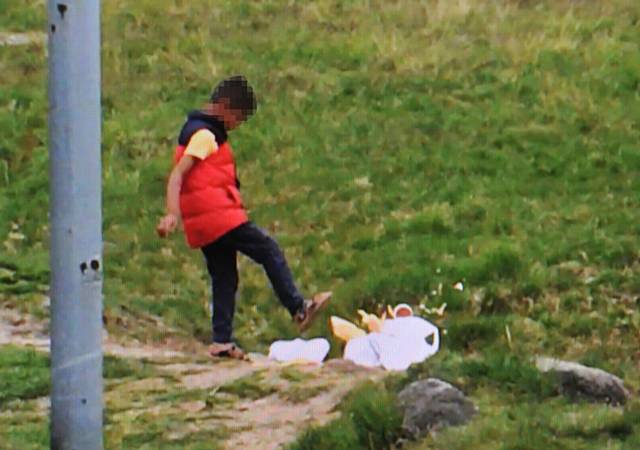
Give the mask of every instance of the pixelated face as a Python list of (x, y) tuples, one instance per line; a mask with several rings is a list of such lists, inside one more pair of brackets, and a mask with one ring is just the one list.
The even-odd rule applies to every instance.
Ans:
[(246, 120), (246, 114), (244, 111), (232, 108), (229, 106), (229, 102), (223, 99), (221, 103), (221, 113), (225, 126), (226, 130), (231, 130), (235, 128), (239, 125)]

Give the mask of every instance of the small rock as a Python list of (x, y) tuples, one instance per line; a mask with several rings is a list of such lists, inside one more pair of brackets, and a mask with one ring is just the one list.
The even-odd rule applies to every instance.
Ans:
[(631, 398), (630, 392), (625, 388), (622, 380), (618, 377), (600, 369), (585, 366), (574, 362), (570, 362), (539, 356), (536, 360), (536, 367), (543, 373), (551, 372), (557, 375), (561, 393), (572, 399), (586, 399), (590, 401), (604, 402), (614, 405), (623, 405)]
[(405, 434), (412, 439), (418, 439), (426, 435), (430, 430), (439, 429), (449, 426), (455, 426), (467, 423), (477, 412), (476, 406), (459, 390), (450, 384), (438, 379), (431, 378), (411, 383), (401, 391), (398, 398), (401, 409), (404, 415), (402, 428)]

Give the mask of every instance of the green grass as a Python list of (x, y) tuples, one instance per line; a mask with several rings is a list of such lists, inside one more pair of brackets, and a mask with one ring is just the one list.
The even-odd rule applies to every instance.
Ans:
[(7, 450), (39, 450), (49, 448), (49, 430), (47, 420), (32, 421), (27, 421), (23, 419), (12, 423), (7, 423), (3, 420), (3, 444)]
[(0, 29), (15, 32), (31, 31), (35, 29), (42, 28), (42, 21), (44, 5), (39, 0), (29, 0), (25, 1), (15, 0), (4, 0), (0, 5)]
[(429, 360), (421, 365), (416, 365), (409, 369), (407, 381), (419, 379), (428, 376), (448, 380), (461, 387), (468, 393), (486, 387), (490, 387), (513, 393), (521, 396), (523, 401), (541, 401), (556, 395), (556, 389), (552, 378), (539, 372), (534, 366), (534, 362), (526, 356), (515, 354), (504, 348), (494, 346), (475, 356), (464, 356), (460, 353), (445, 350), (433, 360)]
[(105, 355), (103, 363), (103, 376), (107, 379), (140, 378), (139, 379), (153, 376), (155, 371), (150, 364), (143, 361), (131, 359), (119, 358), (107, 355)]
[(263, 373), (259, 372), (255, 372), (250, 375), (246, 376), (227, 384), (222, 385), (218, 391), (221, 392), (235, 395), (243, 399), (249, 399), (254, 400), (262, 398), (274, 393), (278, 390), (273, 386), (265, 382)]
[(341, 418), (334, 421), (325, 426), (308, 429), (292, 446), (288, 446), (288, 450), (323, 450), (374, 449), (379, 450), (390, 449), (397, 440), (402, 418), (395, 404), (393, 395), (382, 386), (369, 383), (362, 386), (351, 394), (349, 398), (340, 406)]
[(514, 398), (504, 397), (499, 391), (487, 390), (478, 395), (481, 410), (486, 411), (466, 426), (446, 429), (434, 437), (429, 437), (419, 444), (409, 446), (407, 450), (446, 449), (461, 450), (467, 448), (513, 450), (534, 450), (545, 448), (556, 450), (565, 449), (598, 449), (602, 448), (631, 449), (636, 447), (640, 441), (640, 431), (637, 420), (637, 406), (622, 411), (604, 406), (588, 405), (571, 405), (560, 399), (549, 400), (541, 403), (529, 403), (513, 405)]
[(407, 373), (388, 381), (386, 386), (363, 386), (341, 405), (342, 416), (329, 424), (307, 430), (288, 450), (359, 449), (389, 449), (402, 436), (401, 419), (392, 393), (414, 380), (429, 376), (448, 379), (468, 394), (479, 407), (479, 412), (469, 424), (439, 431), (418, 443), (410, 443), (404, 447), (410, 450), (445, 449), (466, 449), (537, 450), (542, 448), (557, 449), (598, 449), (603, 448), (632, 449), (640, 443), (640, 404), (635, 401), (622, 408), (586, 403), (572, 404), (557, 395), (551, 381), (537, 371), (527, 362), (516, 356), (490, 352), (481, 360), (470, 360), (445, 351), (433, 360), (411, 368)]
[[(517, 429), (534, 423), (518, 400), (543, 387), (529, 377), (526, 355), (545, 354), (586, 362), (615, 372), (637, 391), (635, 351), (640, 333), (639, 189), (640, 5), (634, 0), (592, 1), (442, 1), (322, 0), (310, 3), (281, 1), (103, 1), (103, 154), (105, 269), (105, 312), (108, 317), (158, 315), (168, 324), (202, 340), (210, 339), (210, 322), (204, 306), (210, 290), (200, 254), (187, 250), (181, 236), (159, 242), (153, 228), (163, 210), (165, 182), (178, 129), (188, 109), (199, 106), (216, 82), (228, 74), (244, 73), (259, 95), (259, 113), (232, 135), (245, 200), (253, 220), (274, 234), (282, 246), (303, 292), (333, 289), (332, 313), (355, 319), (356, 308), (372, 309), (402, 301), (434, 307), (447, 302), (446, 317), (433, 319), (447, 331), (442, 346), (457, 363), (449, 374), (464, 381), (473, 368), (477, 395), (488, 392), (502, 397), (486, 414), (500, 424), (481, 421), (468, 429), (468, 442), (485, 431), (510, 448), (526, 448), (526, 436)], [(0, 49), (0, 302), (43, 316), (48, 277), (46, 67), (42, 44)], [(265, 350), (273, 339), (293, 337), (296, 332), (259, 269), (242, 257), (235, 335), (247, 350)], [(45, 31), (43, 3), (10, 0), (0, 4), (0, 31)], [(535, 408), (542, 418), (534, 441), (553, 448), (552, 417), (569, 413), (571, 406), (539, 396)], [(153, 340), (163, 336), (154, 326), (125, 326), (111, 319), (108, 331)], [(328, 335), (323, 320), (309, 335)], [(630, 442), (616, 435), (607, 437), (620, 448)], [(602, 436), (583, 448), (600, 448)], [(451, 287), (459, 280), (466, 286), (462, 293)], [(501, 413), (507, 403), (514, 420)], [(47, 370), (34, 360), (32, 370)], [(526, 392), (512, 387), (524, 383)]]
[(220, 432), (210, 431), (205, 431), (190, 433), (186, 438), (169, 441), (163, 439), (163, 435), (167, 430), (172, 428), (172, 420), (162, 418), (154, 420), (150, 418), (145, 431), (126, 436), (120, 443), (121, 448), (131, 448), (149, 450), (154, 450), (159, 448), (163, 450), (179, 450), (183, 449), (196, 450), (216, 450), (220, 448), (220, 441), (223, 436)]
[(284, 391), (280, 393), (280, 397), (287, 401), (291, 403), (303, 403), (322, 394), (323, 393), (329, 391), (331, 387), (326, 385), (318, 385), (314, 386), (296, 386), (288, 388)]
[(49, 361), (47, 356), (33, 350), (26, 350), (21, 348), (10, 346), (4, 346), (0, 348), (0, 405), (4, 410), (4, 405), (11, 400), (20, 399), (25, 400), (45, 396), (49, 394), (49, 376), (50, 378)]
[[(0, 407), (10, 401), (18, 399), (25, 400), (41, 397), (48, 396), (50, 388), (50, 361), (48, 355), (34, 350), (13, 346), (1, 346), (0, 351)], [(142, 362), (105, 356), (103, 367), (103, 374), (105, 379), (140, 378), (148, 377), (153, 374), (153, 370)]]
[[(29, 349), (8, 345), (0, 347), (0, 428), (3, 441), (3, 448), (20, 450), (25, 449), (40, 449), (49, 447), (48, 410), (43, 406), (38, 406), (35, 400), (50, 396), (50, 362), (49, 355)], [(179, 397), (186, 398), (183, 392), (177, 391), (171, 398), (167, 393), (149, 401), (149, 393), (137, 397), (134, 393), (123, 394), (125, 398), (121, 399), (125, 404), (120, 406), (109, 404), (106, 408), (106, 433), (110, 439), (107, 448), (114, 448), (119, 438), (125, 445), (135, 441), (141, 446), (135, 448), (145, 448), (143, 444), (153, 437), (146, 448), (156, 448), (159, 443), (165, 448), (179, 448), (200, 449), (219, 440), (222, 431), (197, 433), (189, 438), (187, 442), (183, 439), (175, 441), (164, 439), (164, 433), (183, 425), (182, 421), (176, 417), (159, 420), (155, 417), (145, 417), (149, 423), (144, 433), (135, 433), (128, 429), (126, 423), (111, 424), (109, 419), (112, 414), (131, 409), (133, 403), (147, 401), (161, 403)], [(148, 363), (106, 356), (104, 362), (105, 391), (107, 396), (113, 385), (155, 376), (155, 371)], [(191, 393), (196, 398), (201, 398), (203, 393)]]

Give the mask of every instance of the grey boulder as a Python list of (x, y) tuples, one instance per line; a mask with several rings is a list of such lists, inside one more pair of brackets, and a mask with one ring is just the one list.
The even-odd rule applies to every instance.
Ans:
[(560, 392), (573, 400), (582, 399), (619, 405), (625, 404), (631, 396), (620, 378), (601, 369), (589, 367), (574, 362), (570, 362), (539, 356), (536, 360), (536, 367), (542, 372), (556, 374)]
[(414, 439), (419, 439), (430, 431), (440, 429), (449, 426), (455, 426), (467, 423), (477, 412), (477, 408), (461, 391), (445, 381), (433, 378), (429, 378), (411, 383), (400, 392), (398, 398), (400, 408), (404, 415), (402, 428), (407, 438)]

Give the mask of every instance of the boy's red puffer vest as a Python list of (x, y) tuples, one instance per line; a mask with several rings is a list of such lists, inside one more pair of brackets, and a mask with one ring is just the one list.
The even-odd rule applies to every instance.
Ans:
[(241, 199), (232, 149), (227, 140), (226, 132), (221, 122), (212, 117), (197, 111), (191, 113), (180, 134), (174, 160), (176, 164), (183, 155), (190, 138), (196, 132), (204, 128), (210, 130), (216, 137), (219, 149), (207, 158), (197, 162), (184, 177), (180, 194), (180, 205), (185, 234), (190, 247), (197, 248), (210, 244), (226, 233), (249, 220)]

